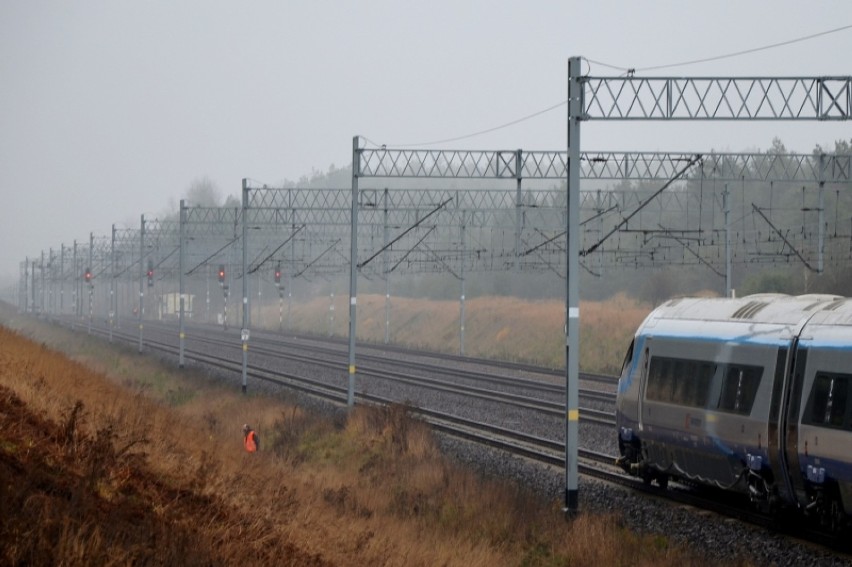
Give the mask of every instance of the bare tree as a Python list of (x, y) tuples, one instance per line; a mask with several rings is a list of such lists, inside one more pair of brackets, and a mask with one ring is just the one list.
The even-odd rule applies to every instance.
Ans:
[(190, 206), (213, 207), (217, 207), (221, 206), (221, 192), (215, 183), (209, 177), (205, 176), (193, 180), (186, 192), (185, 199)]

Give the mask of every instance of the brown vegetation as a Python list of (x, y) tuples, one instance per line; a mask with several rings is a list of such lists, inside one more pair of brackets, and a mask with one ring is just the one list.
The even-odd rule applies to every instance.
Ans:
[[(659, 537), (640, 537), (620, 527), (617, 517), (584, 515), (569, 524), (562, 519), (557, 501), (545, 502), (509, 482), (483, 478), (446, 460), (439, 452), (429, 430), (399, 407), (374, 410), (359, 406), (341, 423), (308, 414), (297, 406), (262, 397), (242, 396), (214, 384), (207, 378), (173, 370), (147, 358), (21, 318), (13, 324), (72, 355), (77, 361), (0, 327), (0, 534), (0, 563), (12, 565), (84, 565), (133, 564), (182, 565), (463, 565), (467, 567), (502, 565), (545, 566), (570, 565), (688, 565), (701, 563)], [(248, 421), (260, 432), (263, 452), (249, 456), (242, 450), (240, 427)], [(9, 313), (0, 311), (0, 319), (9, 324)]]
[[(557, 368), (564, 367), (565, 346), (564, 337), (565, 302), (553, 300), (532, 301), (496, 296), (467, 300), (465, 307), (465, 353), (472, 356), (527, 362)], [(652, 307), (620, 294), (605, 302), (582, 301), (580, 307), (580, 364), (583, 371), (613, 374), (618, 372), (625, 352), (636, 329)], [(431, 351), (457, 353), (460, 347), (459, 330), (459, 302), (400, 298), (393, 298), (390, 324), (391, 342)], [(331, 327), (337, 336), (348, 335), (348, 296), (337, 296), (334, 305), (334, 327), (330, 326), (330, 300), (325, 296), (292, 307), (293, 329), (325, 335)], [(366, 294), (358, 299), (358, 340), (382, 344), (385, 331), (385, 297)], [(259, 322), (262, 326), (278, 329), (279, 311), (276, 307), (264, 312)]]

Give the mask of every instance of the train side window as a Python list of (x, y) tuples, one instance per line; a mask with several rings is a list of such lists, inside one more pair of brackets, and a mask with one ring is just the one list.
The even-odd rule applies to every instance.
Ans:
[(848, 393), (848, 380), (840, 377), (835, 377), (829, 396), (829, 403), (825, 413), (826, 422), (835, 427), (842, 427), (844, 424)]
[(817, 425), (827, 425), (833, 427), (844, 427), (846, 419), (847, 402), (849, 395), (850, 376), (842, 375), (834, 375), (821, 373), (816, 376), (808, 404), (811, 410), (805, 415), (811, 418), (806, 422)]
[(689, 390), (691, 382), (688, 378), (689, 370), (687, 361), (679, 360), (674, 360), (672, 363), (672, 395), (671, 402), (683, 405), (689, 398)]
[(646, 399), (694, 407), (705, 407), (716, 366), (711, 362), (669, 358), (654, 357), (651, 361), (648, 376)]
[(674, 395), (674, 366), (673, 361), (669, 358), (661, 358), (657, 367), (657, 399), (662, 402), (671, 402)]
[(672, 360), (667, 358), (653, 357), (650, 362), (648, 377), (646, 398), (657, 401), (670, 402), (672, 397), (671, 378), (671, 372)]
[(713, 377), (715, 373), (715, 365), (708, 362), (699, 362), (696, 374), (697, 380), (695, 394), (694, 405), (698, 407), (706, 407)]
[(727, 369), (721, 391), (718, 406), (720, 410), (744, 414), (750, 414), (760, 382), (763, 371), (761, 367), (738, 365), (730, 365)]
[(647, 399), (651, 399), (653, 400), (658, 399), (658, 389), (659, 380), (657, 376), (659, 369), (659, 363), (656, 357), (649, 364), (645, 361), (648, 365), (646, 391), (645, 395)]

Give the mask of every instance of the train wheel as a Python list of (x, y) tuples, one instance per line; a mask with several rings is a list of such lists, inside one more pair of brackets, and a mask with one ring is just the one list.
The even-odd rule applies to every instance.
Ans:
[(836, 498), (832, 498), (826, 510), (828, 528), (831, 532), (836, 534), (841, 532), (844, 528), (846, 523), (845, 515), (841, 503)]
[(664, 474), (662, 474), (658, 476), (656, 480), (658, 485), (662, 490), (666, 490), (668, 486), (669, 480), (669, 476)]

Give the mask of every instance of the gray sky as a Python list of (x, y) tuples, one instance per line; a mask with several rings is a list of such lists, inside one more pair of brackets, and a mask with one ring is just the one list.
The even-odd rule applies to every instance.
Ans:
[[(576, 55), (622, 67), (642, 68), (722, 55), (790, 40), (852, 24), (852, 2), (787, 0), (642, 1), (366, 0), (141, 1), (121, 0), (0, 0), (0, 267), (0, 291), (19, 278), (19, 262), (54, 247), (110, 233), (111, 225), (138, 226), (140, 214), (159, 214), (181, 199), (194, 179), (209, 177), (224, 194), (238, 194), (243, 176), (273, 184), (350, 163), (354, 134), (391, 146), (451, 138), (491, 128), (534, 113), (566, 100), (567, 58)], [(791, 151), (808, 152), (817, 144), (832, 148), (835, 140), (852, 138), (852, 123), (608, 123), (594, 122), (582, 127), (583, 150), (694, 150), (741, 151), (766, 149), (777, 135)], [(737, 57), (654, 72), (652, 76), (808, 76), (852, 74), (852, 28), (813, 39)], [(513, 126), (439, 147), (486, 149), (565, 150), (565, 106)], [(618, 71), (592, 65), (592, 76), (615, 76)]]

